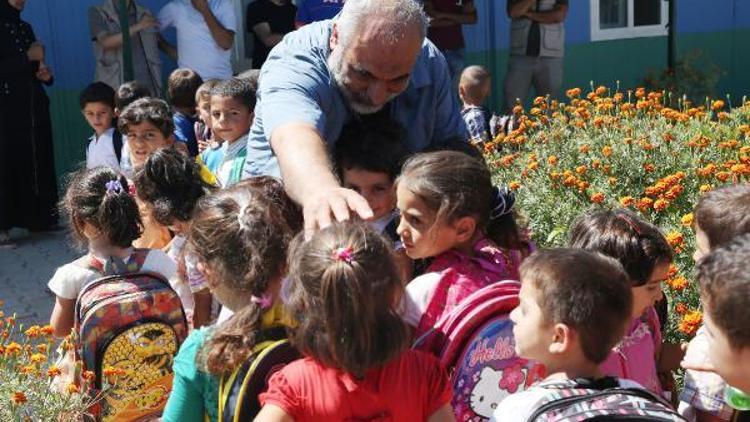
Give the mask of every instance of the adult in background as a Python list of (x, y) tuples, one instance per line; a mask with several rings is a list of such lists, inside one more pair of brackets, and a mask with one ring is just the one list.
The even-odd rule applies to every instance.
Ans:
[[(90, 7), (88, 11), (89, 28), (93, 45), (96, 64), (94, 81), (100, 81), (105, 83), (116, 90), (124, 83), (123, 36), (118, 13), (119, 7), (119, 0), (106, 0), (97, 6)], [(158, 23), (149, 10), (139, 5), (133, 0), (126, 0), (130, 33), (134, 80), (147, 89), (152, 96), (161, 96), (162, 89), (161, 76), (161, 62), (158, 49)]]
[(568, 12), (568, 0), (508, 0), (507, 13), (511, 20), (510, 44), (511, 48), (508, 69), (504, 85), (504, 113), (509, 114), (517, 100), (525, 102), (530, 88), (533, 84), (537, 96), (551, 95), (556, 96), (560, 89), (562, 82), (565, 35), (563, 22)]
[(254, 45), (252, 59), (252, 67), (255, 69), (260, 69), (268, 56), (271, 49), (279, 43), (283, 39), (284, 35), (295, 29), (295, 16), (298, 9), (288, 0), (257, 0), (247, 6), (246, 21), (246, 26), (250, 32), (254, 34)]
[(337, 15), (343, 7), (345, 0), (297, 0), (297, 6), (296, 27), (298, 28), (311, 23), (331, 19)]
[(52, 73), (45, 63), (44, 45), (37, 41), (31, 26), (20, 19), (20, 14), (25, 5), (25, 0), (0, 0), (0, 247), (13, 247), (7, 231), (13, 226), (42, 231), (57, 228), (57, 187), (55, 175), (51, 125), (49, 111), (49, 101), (42, 84), (50, 85), (53, 81)]
[[(172, 0), (159, 11), (158, 19), (161, 32), (171, 26), (176, 27), (177, 37), (177, 59), (179, 67), (191, 69), (198, 73), (203, 80), (214, 79), (229, 79), (233, 73), (231, 65), (231, 51), (237, 26), (237, 21), (232, 0)], [(162, 39), (163, 43), (168, 50), (170, 46)]]
[(441, 51), (447, 60), (454, 90), (458, 88), (458, 81), (464, 66), (464, 48), (465, 44), (461, 25), (472, 25), (478, 22), (477, 12), (473, 0), (424, 0), (425, 10), (430, 18), (428, 37)]
[(350, 218), (350, 209), (364, 219), (372, 218), (372, 212), (364, 198), (352, 190), (342, 188), (331, 169), (328, 153), (346, 123), (353, 119), (377, 118), (379, 114), (386, 115), (409, 129), (404, 144), (412, 152), (451, 145), (456, 140), (466, 145), (466, 130), (460, 114), (456, 96), (451, 86), (446, 62), (437, 48), (426, 37), (428, 18), (416, 0), (347, 0), (337, 19), (313, 23), (287, 35), (272, 51), (261, 72), (254, 122), (249, 135), (245, 177), (267, 174), (283, 177), (287, 191), (303, 208), (307, 230), (329, 225), (332, 219), (343, 220)]

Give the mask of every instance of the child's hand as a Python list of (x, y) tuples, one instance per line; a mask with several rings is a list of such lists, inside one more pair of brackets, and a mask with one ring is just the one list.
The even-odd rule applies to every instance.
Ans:
[(686, 344), (663, 343), (658, 363), (658, 372), (670, 372), (678, 369), (685, 356), (685, 350)]
[(36, 73), (36, 78), (41, 81), (44, 82), (49, 82), (52, 78), (52, 74), (48, 66), (46, 66), (43, 62)]
[(39, 42), (33, 42), (27, 51), (27, 56), (30, 61), (36, 61), (43, 62), (44, 60), (45, 54), (43, 45)]

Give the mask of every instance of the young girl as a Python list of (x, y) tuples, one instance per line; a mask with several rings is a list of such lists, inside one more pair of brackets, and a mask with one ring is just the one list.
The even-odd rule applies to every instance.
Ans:
[(387, 241), (364, 224), (338, 223), (314, 234), (309, 241), (304, 242), (298, 236), (290, 260), (288, 308), (299, 324), (292, 337), (292, 342), (306, 357), (288, 365), (270, 378), (268, 391), (259, 396), (264, 406), (255, 421), (314, 421), (335, 420), (452, 421), (454, 417), (450, 404), (452, 393), (447, 375), (435, 358), (421, 352), (408, 349), (409, 331), (396, 311), (403, 292), (402, 284)]
[(290, 325), (277, 300), (284, 272), (287, 247), (294, 234), (291, 227), (300, 223), (287, 221), (285, 208), (274, 201), (284, 201), (289, 207), (294, 206), (279, 188), (275, 193), (275, 200), (262, 190), (240, 184), (203, 198), (198, 203), (189, 231), (188, 250), (196, 256), (199, 269), (204, 275), (212, 293), (222, 305), (235, 313), (230, 319), (216, 326), (204, 327), (193, 332), (182, 345), (175, 360), (173, 388), (163, 416), (163, 421), (203, 421), (206, 414), (211, 421), (217, 421), (218, 399), (218, 383), (221, 376), (230, 374), (246, 360), (259, 340), (260, 329)]
[(173, 148), (164, 148), (156, 151), (150, 155), (143, 166), (139, 168), (134, 178), (138, 198), (147, 204), (151, 216), (157, 223), (166, 227), (175, 235), (168, 247), (168, 255), (178, 264), (179, 283), (173, 286), (181, 298), (189, 323), (196, 328), (208, 324), (212, 318), (212, 298), (204, 277), (197, 269), (194, 256), (185, 253), (184, 248), (186, 242), (187, 232), (193, 210), (198, 200), (209, 192), (209, 186), (201, 180), (199, 164), (189, 157)]
[(490, 172), (481, 160), (458, 152), (442, 151), (416, 155), (407, 161), (397, 182), (397, 206), (401, 215), (398, 231), (408, 256), (413, 259), (434, 258), (426, 272), (407, 285), (404, 318), (407, 323), (416, 328), (415, 337), (419, 337), (433, 327), (442, 316), (452, 310), (461, 300), (480, 288), (505, 279), (519, 280), (519, 267), (523, 258), (529, 254), (532, 248), (517, 227), (512, 210), (514, 198), (507, 190), (492, 186)]
[(605, 374), (633, 380), (639, 383), (656, 394), (663, 394), (657, 368), (662, 340), (660, 325), (654, 304), (662, 298), (662, 282), (668, 277), (669, 267), (673, 258), (672, 250), (664, 236), (657, 228), (626, 209), (593, 211), (583, 215), (572, 226), (570, 236), (570, 246), (599, 252), (619, 260), (631, 280), (633, 297), (632, 321), (622, 341), (613, 350), (609, 357), (601, 366)]
[[(56, 302), (53, 309), (50, 323), (55, 330), (55, 336), (63, 337), (69, 334), (74, 323), (74, 311), (76, 299), (83, 286), (92, 281), (102, 277), (104, 272), (117, 272), (125, 266), (132, 267), (138, 258), (131, 243), (140, 236), (142, 227), (138, 209), (134, 199), (129, 192), (129, 185), (122, 175), (106, 167), (97, 167), (92, 169), (76, 173), (72, 178), (63, 201), (63, 211), (67, 213), (75, 239), (87, 246), (88, 251), (87, 255), (78, 260), (60, 267), (49, 282), (48, 287), (56, 296)], [(158, 250), (149, 250), (139, 270), (160, 273), (172, 283), (176, 282), (177, 272), (174, 261), (164, 253)], [(94, 261), (100, 269), (94, 269)]]

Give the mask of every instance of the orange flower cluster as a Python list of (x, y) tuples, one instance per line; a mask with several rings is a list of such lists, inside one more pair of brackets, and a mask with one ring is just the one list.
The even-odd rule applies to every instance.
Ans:
[(14, 392), (11, 397), (11, 402), (16, 405), (19, 405), (27, 402), (27, 398), (25, 394), (22, 392)]
[(646, 201), (639, 203), (639, 210), (643, 211), (649, 209), (649, 205), (653, 205), (653, 209), (658, 212), (666, 210), (671, 204), (675, 200), (683, 193), (684, 187), (681, 183), (686, 177), (685, 173), (680, 171), (662, 178), (654, 184), (645, 188), (644, 193), (646, 197), (657, 198), (656, 200), (650, 203)]
[(669, 278), (666, 282), (669, 287), (676, 291), (682, 291), (687, 288), (689, 284), (688, 280), (685, 277), (680, 276), (672, 278)]
[(690, 336), (694, 335), (702, 323), (703, 317), (702, 312), (695, 310), (693, 311), (685, 312), (678, 326), (678, 330), (683, 333)]

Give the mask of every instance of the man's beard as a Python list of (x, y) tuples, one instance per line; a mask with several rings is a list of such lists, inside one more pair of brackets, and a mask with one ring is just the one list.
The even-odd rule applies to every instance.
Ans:
[(390, 94), (384, 105), (373, 105), (366, 92), (362, 93), (352, 92), (347, 86), (349, 79), (343, 74), (344, 49), (340, 46), (330, 53), (328, 60), (328, 64), (333, 80), (345, 99), (351, 109), (359, 114), (374, 114), (381, 110), (385, 104), (389, 102), (399, 94)]

